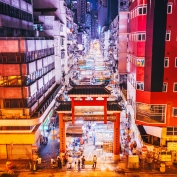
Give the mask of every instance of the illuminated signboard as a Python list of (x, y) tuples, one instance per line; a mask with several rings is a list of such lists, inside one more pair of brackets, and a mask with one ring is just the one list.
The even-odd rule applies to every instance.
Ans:
[(168, 141), (167, 146), (168, 151), (174, 151), (172, 150), (177, 151), (177, 142), (169, 142)]
[(167, 161), (165, 162), (170, 161), (172, 160), (172, 156), (171, 155), (167, 155), (163, 154), (165, 155), (160, 155), (160, 161)]

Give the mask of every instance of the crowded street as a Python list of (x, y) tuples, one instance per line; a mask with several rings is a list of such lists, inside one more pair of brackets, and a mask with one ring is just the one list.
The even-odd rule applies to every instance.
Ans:
[[(38, 168), (54, 168), (59, 167), (62, 171), (63, 169), (71, 171), (80, 171), (84, 169), (93, 169), (91, 168), (102, 170), (108, 169), (112, 171), (118, 170), (120, 168), (114, 165), (113, 152), (113, 145), (114, 127), (113, 123), (109, 121), (106, 125), (101, 121), (88, 121), (78, 120), (73, 126), (70, 121), (66, 123), (66, 145), (67, 149), (65, 153), (60, 153), (59, 147), (60, 139), (57, 135), (59, 132), (58, 125), (58, 121), (55, 122), (55, 126), (52, 126), (52, 130), (48, 132), (44, 132), (47, 136), (48, 140), (47, 144), (41, 144), (39, 151), (39, 157), (43, 160), (38, 166)], [(126, 110), (124, 105), (124, 101), (120, 92), (120, 88), (116, 86), (117, 82), (115, 73), (111, 69), (107, 67), (104, 60), (101, 56), (99, 42), (97, 41), (92, 41), (90, 52), (85, 58), (81, 58), (78, 62), (78, 71), (72, 70), (70, 76), (73, 82), (82, 85), (100, 85), (108, 81), (109, 83), (106, 89), (110, 90), (111, 94), (108, 100), (114, 101), (120, 99), (120, 103), (122, 106), (122, 110), (120, 118), (120, 141), (121, 153), (120, 158), (121, 162), (120, 169), (123, 168), (124, 169), (127, 165), (127, 159), (128, 155), (141, 155), (141, 142), (135, 137), (135, 133), (131, 129), (131, 120), (127, 116)], [(66, 91), (66, 87), (62, 89), (61, 93), (59, 97), (62, 101), (66, 101), (70, 100), (67, 94), (68, 90), (72, 87), (69, 84)], [(83, 112), (94, 111), (92, 110), (88, 110), (83, 108)], [(93, 160), (94, 156), (96, 159), (95, 166)], [(103, 113), (99, 112), (95, 113), (98, 115)], [(52, 164), (54, 160), (57, 163)], [(137, 163), (139, 164), (139, 158)]]

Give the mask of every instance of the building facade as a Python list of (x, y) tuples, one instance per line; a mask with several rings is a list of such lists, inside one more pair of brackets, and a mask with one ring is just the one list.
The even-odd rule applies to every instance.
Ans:
[[(55, 103), (55, 97), (59, 90), (59, 85), (57, 85), (55, 78), (54, 38), (52, 37), (34, 37), (33, 22), (33, 10), (32, 1), (16, 1), (16, 3), (8, 3), (1, 0), (0, 4), (3, 10), (0, 16), (2, 22), (1, 25), (2, 31), (1, 35), (3, 36), (0, 40), (1, 45), (0, 62), (0, 71), (1, 75), (0, 86), (0, 129), (0, 158), (2, 159), (11, 158), (11, 154), (13, 155), (13, 159), (20, 158), (28, 158), (32, 156), (33, 146), (39, 147), (41, 142), (41, 133), (46, 128), (44, 123), (45, 121), (48, 127), (49, 119), (53, 114), (53, 107)], [(13, 151), (11, 150), (13, 145)]]
[(92, 19), (91, 23), (92, 27), (91, 28), (91, 35), (92, 39), (98, 39), (98, 14), (97, 10), (92, 10), (91, 13), (91, 21)]
[(85, 24), (86, 20), (87, 5), (87, 0), (77, 0), (77, 13), (78, 23)]
[(144, 128), (149, 137), (145, 142), (155, 145), (162, 145), (166, 146), (168, 141), (177, 141), (176, 128), (177, 104), (176, 97), (177, 88), (176, 79), (173, 75), (176, 71), (177, 64), (176, 39), (177, 31), (175, 19), (177, 11), (176, 1), (169, 0), (161, 1), (140, 1), (134, 1), (130, 1), (130, 5), (129, 9), (130, 13), (129, 17), (129, 31), (127, 68), (128, 72), (127, 93), (128, 91), (128, 109), (135, 118), (135, 122), (140, 129)]

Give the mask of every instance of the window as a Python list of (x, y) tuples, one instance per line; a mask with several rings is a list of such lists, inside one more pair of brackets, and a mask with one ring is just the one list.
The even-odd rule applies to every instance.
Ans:
[(167, 14), (172, 14), (172, 4), (168, 4), (167, 7)]
[(60, 31), (63, 32), (63, 25), (60, 26)]
[(135, 9), (135, 18), (137, 15), (137, 9)]
[(175, 117), (177, 117), (177, 108), (173, 107), (172, 110), (172, 115)]
[(173, 91), (176, 92), (177, 92), (177, 83), (174, 83), (174, 87)]
[(143, 7), (143, 14), (146, 14), (147, 12), (147, 7)]
[(18, 106), (19, 108), (23, 108), (23, 103), (20, 99), (18, 102)]
[(5, 108), (10, 108), (10, 101), (5, 100)]
[(139, 10), (138, 9), (139, 15), (143, 14), (142, 8), (138, 8)]
[(3, 63), (7, 63), (8, 61), (7, 56), (2, 56), (2, 59)]
[(167, 92), (167, 83), (163, 83), (163, 87), (162, 90), (163, 92)]
[(164, 61), (164, 67), (169, 67), (169, 58), (165, 58)]
[(16, 56), (16, 62), (21, 62), (21, 56)]
[(171, 32), (169, 31), (167, 31), (166, 34), (166, 41), (170, 41)]
[(144, 83), (142, 82), (137, 82), (136, 87), (137, 90), (144, 90)]
[(64, 46), (64, 38), (61, 38), (61, 42), (60, 40), (62, 46), (63, 44)]
[[(166, 134), (167, 135), (177, 135), (177, 127), (167, 127)], [(177, 109), (176, 107), (175, 109)]]
[(139, 120), (144, 121), (142, 122), (155, 123), (165, 123), (166, 119), (166, 105), (151, 104), (137, 103), (136, 104), (136, 119)]
[(147, 12), (147, 7), (138, 7), (138, 14), (136, 15), (145, 15)]
[(145, 41), (146, 39), (146, 34), (144, 33), (139, 33), (141, 34), (137, 34), (137, 40), (140, 41)]
[(65, 57), (65, 52), (63, 51), (61, 51), (61, 59), (64, 59)]
[(175, 67), (177, 67), (177, 58), (175, 58)]

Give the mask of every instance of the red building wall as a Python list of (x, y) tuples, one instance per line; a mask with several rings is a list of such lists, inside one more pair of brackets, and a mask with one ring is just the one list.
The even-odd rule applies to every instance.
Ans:
[[(177, 126), (176, 118), (172, 116), (172, 108), (177, 106), (177, 92), (173, 91), (174, 82), (177, 82), (177, 76), (174, 74), (177, 73), (177, 67), (175, 67), (175, 59), (177, 56), (177, 42), (176, 38), (177, 34), (177, 25), (176, 21), (177, 13), (177, 4), (172, 0), (168, 0), (168, 3), (172, 3), (172, 14), (167, 14), (166, 30), (171, 31), (171, 37), (170, 41), (165, 41), (165, 50), (164, 57), (169, 57), (169, 68), (164, 68), (163, 81), (168, 83), (167, 92), (151, 92), (151, 85), (152, 63), (152, 49), (153, 31), (151, 30), (153, 26), (153, 22), (148, 24), (147, 28), (149, 28), (149, 33), (147, 33), (146, 28), (146, 24), (147, 20), (151, 20), (152, 19), (147, 19), (146, 15), (141, 15), (130, 19), (129, 30), (130, 34), (139, 32), (146, 31), (146, 42), (129, 41), (129, 53), (135, 57), (144, 57), (146, 51), (145, 63), (145, 67), (137, 67), (132, 61), (131, 66), (130, 74), (136, 74), (136, 81), (140, 81), (145, 82), (148, 86), (145, 91), (140, 90), (136, 90), (136, 102), (148, 104), (165, 104), (167, 108), (166, 111), (166, 124), (158, 124), (155, 126)], [(139, 0), (135, 0), (130, 7), (130, 11), (134, 9), (142, 4), (146, 4), (151, 1)], [(142, 122), (137, 121), (135, 122), (142, 125)], [(144, 125), (154, 125), (152, 124), (144, 123)], [(146, 72), (143, 70), (146, 69)], [(158, 72), (158, 66), (157, 69)]]

